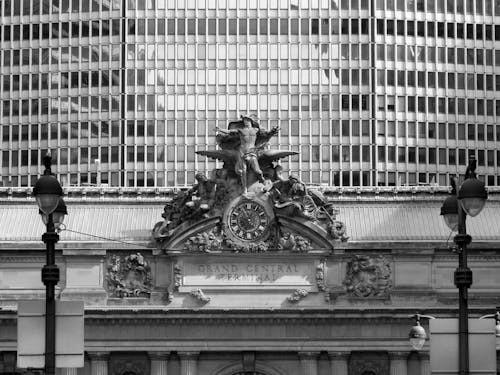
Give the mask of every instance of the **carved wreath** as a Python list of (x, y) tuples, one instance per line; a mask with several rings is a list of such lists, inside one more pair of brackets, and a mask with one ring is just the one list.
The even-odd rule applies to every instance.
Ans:
[(149, 296), (152, 289), (152, 285), (151, 270), (149, 265), (143, 256), (139, 253), (121, 257), (116, 255), (112, 255), (108, 262), (107, 272), (107, 288), (114, 296), (122, 298), (125, 297), (132, 297)]
[(346, 275), (343, 283), (346, 289), (347, 293), (355, 297), (364, 297), (387, 296), (392, 285), (390, 264), (387, 258), (382, 256), (374, 257), (355, 255), (347, 264)]

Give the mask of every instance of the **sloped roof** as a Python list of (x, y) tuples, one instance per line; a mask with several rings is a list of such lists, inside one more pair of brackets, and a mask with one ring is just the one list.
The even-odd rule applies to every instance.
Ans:
[[(446, 194), (421, 194), (417, 196), (396, 194), (387, 194), (382, 196), (373, 192), (362, 194), (342, 194), (329, 197), (339, 210), (337, 219), (343, 221), (346, 225), (350, 243), (363, 242), (414, 242), (418, 241), (433, 242), (446, 242), (450, 237), (450, 232), (440, 215), (441, 202), (446, 198)], [(119, 241), (147, 246), (153, 226), (160, 221), (166, 199), (138, 194), (133, 198), (99, 197), (90, 199), (78, 194), (71, 194), (65, 199), (69, 213), (65, 220), (66, 229), (60, 233), (60, 244), (95, 242), (109, 244)], [(0, 198), (0, 242), (2, 246), (22, 242), (33, 242), (41, 245), (41, 236), (45, 229), (38, 215), (38, 208), (33, 198)], [(476, 217), (467, 219), (467, 231), (475, 241), (492, 242), (500, 241), (500, 194), (491, 195), (483, 211)]]

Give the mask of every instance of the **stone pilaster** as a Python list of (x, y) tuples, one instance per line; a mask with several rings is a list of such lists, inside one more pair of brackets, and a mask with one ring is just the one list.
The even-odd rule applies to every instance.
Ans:
[(181, 370), (180, 375), (197, 375), (198, 361), (199, 352), (178, 352), (178, 354), (180, 358), (180, 366)]
[(348, 375), (348, 362), (350, 354), (349, 352), (327, 352), (330, 360), (330, 375)]
[(301, 367), (301, 374), (304, 375), (317, 375), (318, 373), (318, 360), (319, 352), (299, 352), (299, 355)]
[(61, 375), (77, 375), (77, 368), (62, 368), (61, 371)]
[(390, 375), (407, 375), (407, 364), (408, 352), (389, 352), (390, 364)]
[(419, 352), (420, 364), (420, 374), (423, 375), (431, 375), (430, 364), (430, 353), (428, 352)]
[(151, 362), (150, 365), (150, 374), (153, 375), (167, 375), (167, 369), (169, 352), (149, 352), (148, 354)]
[(90, 359), (91, 375), (108, 375), (108, 366), (109, 352), (87, 352)]

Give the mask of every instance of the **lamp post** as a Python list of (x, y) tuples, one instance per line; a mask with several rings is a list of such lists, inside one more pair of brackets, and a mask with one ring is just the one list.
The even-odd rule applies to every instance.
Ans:
[(471, 156), (466, 170), (465, 179), (457, 192), (456, 181), (452, 178), (452, 195), (445, 200), (441, 208), (441, 214), (450, 229), (459, 233), (453, 238), (458, 248), (459, 264), (454, 274), (454, 281), (459, 293), (459, 375), (469, 375), (468, 311), (468, 289), (472, 284), (472, 271), (468, 268), (467, 261), (467, 247), (471, 242), (471, 236), (466, 233), (466, 215), (473, 217), (480, 213), (487, 199), (487, 194), (484, 183), (476, 178), (475, 170), (476, 168), (476, 160)]
[(55, 375), (55, 286), (59, 280), (59, 269), (55, 263), (55, 245), (59, 239), (56, 229), (61, 225), (65, 215), (67, 214), (66, 207), (62, 199), (63, 193), (61, 186), (56, 178), (51, 171), (51, 166), (52, 160), (49, 153), (44, 158), (45, 171), (43, 176), (37, 180), (33, 190), (33, 195), (35, 196), (43, 222), (46, 226), (46, 232), (42, 236), (42, 240), (46, 245), (46, 263), (42, 269), (42, 281), (46, 287), (45, 337), (45, 375)]

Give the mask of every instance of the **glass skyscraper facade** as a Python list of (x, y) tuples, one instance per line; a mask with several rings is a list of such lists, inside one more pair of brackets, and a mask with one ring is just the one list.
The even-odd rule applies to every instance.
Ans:
[(100, 185), (141, 187), (185, 186), (194, 182), (195, 172), (212, 170), (216, 163), (196, 155), (194, 151), (215, 148), (215, 127), (225, 128), (242, 114), (254, 114), (263, 128), (280, 125), (280, 134), (271, 141), (271, 147), (296, 151), (300, 154), (282, 162), (284, 169), (298, 175), (305, 183), (329, 186), (373, 186), (431, 184), (449, 185), (449, 177), (464, 171), (470, 153), (477, 157), (479, 176), (488, 185), (500, 185), (500, 1), (489, 0), (67, 0), (1, 0), (0, 4), (1, 124), (1, 186), (31, 186), (42, 171), (41, 158), (48, 149), (56, 161), (54, 169), (63, 185)]

